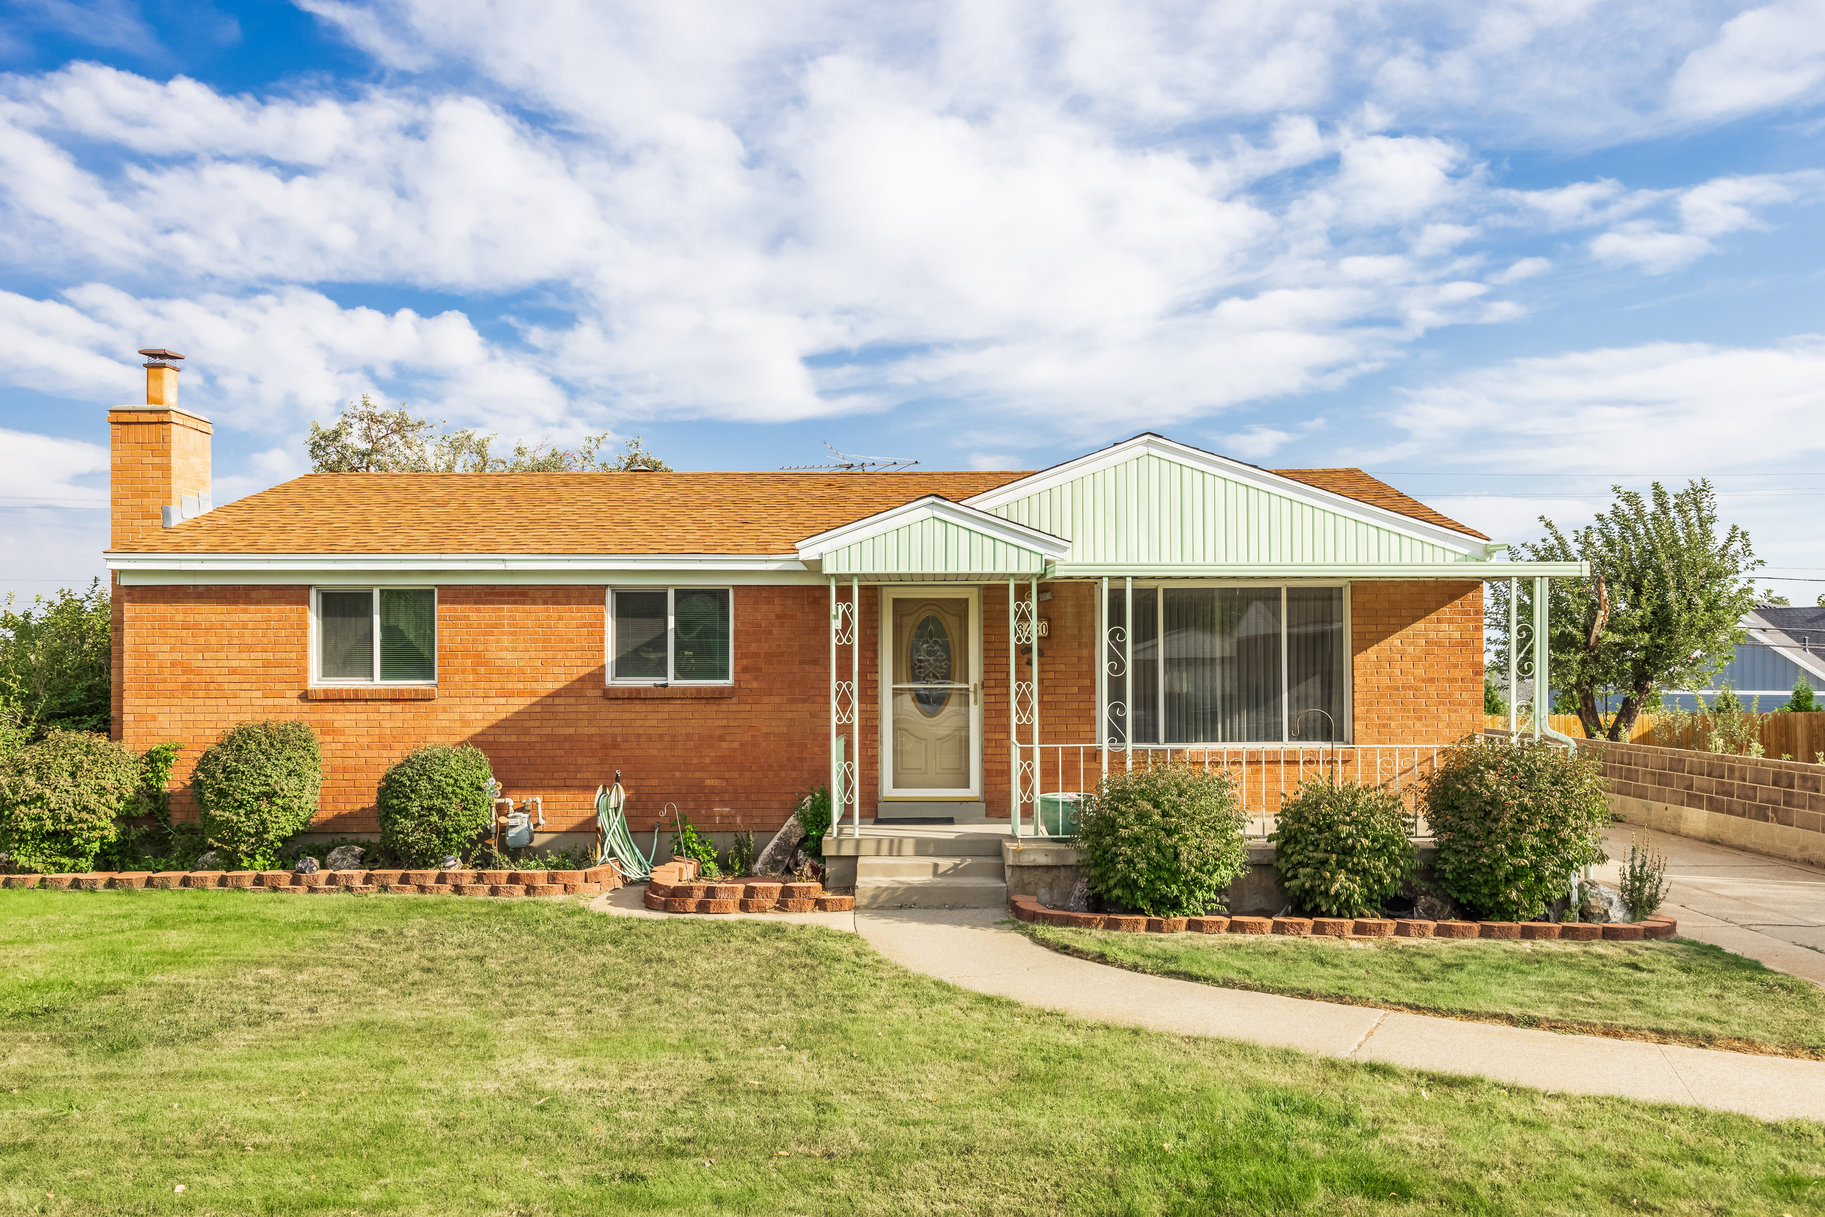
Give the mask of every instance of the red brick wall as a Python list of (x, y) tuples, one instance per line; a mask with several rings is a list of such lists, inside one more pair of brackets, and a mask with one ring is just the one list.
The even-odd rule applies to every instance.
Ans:
[[(604, 689), (605, 590), (601, 587), (443, 587), (439, 593), (439, 681), (436, 691), (338, 690), (318, 701), (308, 693), (308, 588), (174, 586), (119, 588), (115, 734), (137, 749), (171, 738), (187, 744), (176, 775), (181, 784), (202, 750), (233, 722), (270, 717), (303, 719), (318, 728), (327, 763), (319, 832), (374, 832), (373, 791), (388, 764), (422, 744), (472, 742), (486, 752), (509, 795), (543, 795), (550, 831), (584, 830), (592, 824), (595, 787), (622, 769), (634, 825), (648, 825), (669, 800), (704, 828), (771, 831), (827, 772), (828, 591), (823, 587), (737, 587), (733, 688)], [(1428, 743), (1460, 738), (1480, 725), (1482, 656), (1480, 584), (1360, 583), (1351, 590), (1356, 739), (1361, 743)], [(1090, 745), (1096, 740), (1096, 584), (1058, 581), (1042, 587), (1041, 716), (1045, 742)], [(984, 793), (990, 815), (1008, 814), (1007, 585), (983, 587)], [(860, 774), (863, 816), (872, 817), (879, 794), (879, 591), (861, 589)], [(1081, 786), (1075, 751), (1047, 757), (1046, 790)], [(1092, 751), (1084, 762), (1091, 782), (1101, 767)], [(186, 789), (174, 801), (180, 816), (191, 812)]]
[(1481, 729), (1483, 697), (1483, 596), (1481, 583), (1414, 582), (1355, 582), (1350, 593), (1353, 660), (1354, 740), (1361, 744), (1429, 743), (1459, 740)]

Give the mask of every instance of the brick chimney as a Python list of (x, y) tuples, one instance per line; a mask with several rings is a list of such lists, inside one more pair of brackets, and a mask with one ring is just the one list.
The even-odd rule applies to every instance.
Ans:
[(211, 426), (207, 419), (177, 408), (178, 353), (161, 349), (144, 349), (138, 353), (146, 357), (146, 404), (114, 407), (108, 412), (111, 434), (111, 550), (157, 548), (157, 532), (211, 509)]

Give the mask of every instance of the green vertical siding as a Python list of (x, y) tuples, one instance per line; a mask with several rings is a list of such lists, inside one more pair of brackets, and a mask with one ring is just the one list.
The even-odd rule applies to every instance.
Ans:
[(888, 575), (913, 574), (933, 576), (1028, 575), (1042, 573), (1046, 557), (1038, 551), (991, 537), (951, 521), (927, 518), (825, 552), (822, 556), (822, 571), (834, 575)]
[[(1466, 553), (1359, 518), (1148, 453), (992, 509), (994, 515), (1070, 540), (1073, 564), (1251, 564), (1422, 563), (1463, 561)], [(1466, 536), (1466, 549), (1476, 543)]]

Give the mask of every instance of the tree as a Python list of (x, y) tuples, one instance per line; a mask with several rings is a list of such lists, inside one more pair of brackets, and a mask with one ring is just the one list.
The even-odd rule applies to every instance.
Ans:
[(1792, 691), (1791, 699), (1782, 709), (1789, 712), (1804, 713), (1813, 713), (1818, 711), (1819, 707), (1815, 692), (1805, 677), (1801, 676), (1797, 679)]
[[(1656, 482), (1647, 495), (1613, 486), (1616, 501), (1591, 524), (1568, 535), (1545, 516), (1546, 539), (1517, 547), (1523, 556), (1541, 561), (1587, 561), (1588, 577), (1551, 580), (1548, 614), (1552, 682), (1573, 700), (1587, 737), (1626, 740), (1638, 715), (1663, 689), (1702, 687), (1730, 658), (1743, 633), (1740, 623), (1757, 599), (1748, 575), (1759, 566), (1746, 531), (1735, 525), (1720, 530), (1714, 491), (1708, 481), (1696, 480), (1675, 494)], [(1497, 625), (1499, 657), (1506, 657), (1506, 585), (1496, 584), (1490, 600), (1490, 620)], [(1531, 588), (1523, 585), (1522, 621), (1531, 615)], [(1605, 722), (1607, 703), (1619, 693), (1620, 702)]]
[(517, 441), (510, 456), (495, 456), (491, 450), (496, 436), (467, 428), (450, 431), (439, 430), (444, 424), (415, 416), (407, 408), (389, 409), (377, 405), (364, 393), (359, 402), (347, 405), (332, 426), (313, 423), (307, 445), (314, 472), (349, 473), (378, 472), (552, 472), (575, 471), (622, 472), (638, 469), (669, 471), (670, 467), (643, 447), (639, 436), (626, 441), (621, 451), (602, 452), (609, 439), (608, 432), (586, 437), (576, 449), (560, 448), (543, 439), (532, 445)]
[(0, 739), (26, 743), (55, 728), (86, 732), (108, 732), (111, 714), (111, 625), (109, 592), (97, 578), (85, 592), (62, 588), (51, 598), (36, 596), (30, 606), (18, 611), (10, 594), (0, 609)]

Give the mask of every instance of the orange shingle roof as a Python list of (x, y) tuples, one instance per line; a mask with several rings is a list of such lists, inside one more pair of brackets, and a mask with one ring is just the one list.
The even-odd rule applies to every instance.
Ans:
[(1341, 467), (1337, 468), (1285, 469), (1271, 471), (1291, 480), (1484, 540), (1490, 538), (1442, 514), (1358, 468)]
[[(958, 502), (1029, 475), (1022, 471), (876, 473), (598, 473), (310, 474), (143, 537), (128, 552), (271, 554), (789, 554), (804, 538), (934, 494)], [(1357, 469), (1275, 471), (1293, 480), (1477, 537), (1476, 533)]]

